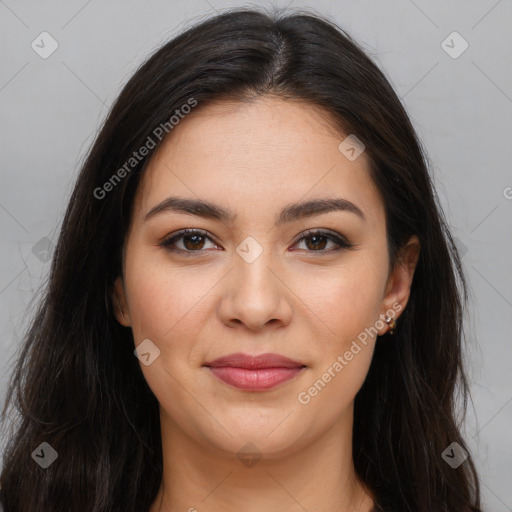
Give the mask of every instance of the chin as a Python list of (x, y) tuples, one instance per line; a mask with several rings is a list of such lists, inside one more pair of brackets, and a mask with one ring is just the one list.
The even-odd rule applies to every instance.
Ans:
[[(203, 446), (216, 449), (225, 453), (227, 457), (233, 456), (242, 457), (247, 453), (268, 459), (278, 459), (292, 454), (310, 442), (311, 432), (300, 432), (293, 431), (278, 422), (272, 425), (264, 425), (266, 427), (246, 425), (242, 426), (218, 420), (230, 434), (221, 428), (217, 429), (213, 437), (211, 430), (206, 433), (204, 438), (200, 442)], [(295, 426), (296, 422), (290, 422), (290, 426)]]

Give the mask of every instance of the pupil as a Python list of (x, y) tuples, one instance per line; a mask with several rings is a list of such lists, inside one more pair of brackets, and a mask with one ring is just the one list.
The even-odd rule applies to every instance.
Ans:
[(192, 242), (190, 243), (194, 246), (197, 245), (201, 243), (200, 239), (202, 238), (202, 235), (189, 235), (188, 238), (189, 242), (191, 240)]
[[(324, 237), (320, 235), (315, 235), (311, 237), (310, 236), (310, 241), (313, 242), (313, 247), (316, 248), (317, 248), (322, 245), (321, 242), (321, 241)], [(323, 248), (322, 246), (321, 248)]]

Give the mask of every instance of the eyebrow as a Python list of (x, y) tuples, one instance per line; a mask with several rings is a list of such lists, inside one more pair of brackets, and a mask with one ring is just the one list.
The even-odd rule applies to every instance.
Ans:
[[(360, 208), (348, 200), (340, 198), (319, 198), (299, 203), (295, 203), (285, 206), (277, 216), (275, 220), (275, 225), (277, 226), (304, 218), (323, 214), (334, 211), (340, 211), (349, 212), (358, 216), (363, 220), (367, 219)], [(177, 197), (168, 197), (150, 210), (145, 216), (145, 221), (163, 212), (172, 212), (188, 214), (221, 221), (226, 224), (233, 224), (238, 215), (231, 211), (207, 201)]]

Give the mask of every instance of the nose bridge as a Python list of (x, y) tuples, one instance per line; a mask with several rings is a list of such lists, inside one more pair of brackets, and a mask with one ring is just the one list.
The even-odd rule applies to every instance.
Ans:
[(270, 269), (274, 266), (272, 252), (269, 242), (265, 243), (260, 237), (260, 243), (254, 238), (249, 236), (240, 243), (236, 249), (236, 255), (234, 259), (234, 272), (235, 292), (238, 297), (242, 295), (252, 296), (256, 299), (263, 299), (262, 295), (265, 295), (265, 301), (268, 302), (271, 296), (275, 296), (276, 292), (274, 283), (275, 277)]
[(237, 246), (233, 261), (233, 270), (229, 280), (227, 293), (223, 295), (221, 310), (224, 322), (240, 321), (253, 330), (261, 327), (271, 320), (289, 321), (289, 307), (286, 300), (286, 295), (281, 282), (275, 275), (275, 265), (273, 252), (270, 245), (258, 242), (254, 237), (247, 237)]
[[(272, 274), (269, 269), (272, 268), (272, 257), (270, 249), (262, 250), (258, 255), (252, 246), (242, 255), (238, 254), (234, 259), (234, 272), (236, 279), (236, 286), (237, 290), (242, 290), (245, 288), (253, 288), (256, 294), (259, 288), (270, 289), (268, 281), (271, 280)], [(243, 250), (237, 247), (237, 253)]]

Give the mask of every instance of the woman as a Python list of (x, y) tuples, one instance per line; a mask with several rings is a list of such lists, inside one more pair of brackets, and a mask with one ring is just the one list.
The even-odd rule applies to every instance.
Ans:
[(159, 49), (131, 78), (116, 101), (81, 170), (63, 222), (46, 295), (28, 333), (12, 380), (4, 413), (16, 408), (20, 415), (2, 464), (0, 502), (6, 511), (254, 511), (269, 510), (458, 512), (480, 511), (478, 480), (455, 418), (455, 392), (468, 393), (461, 358), (464, 281), (457, 253), (434, 194), (422, 149), (404, 109), (384, 75), (345, 32), (331, 22), (307, 13), (272, 15), (242, 8), (222, 14), (194, 26)]

